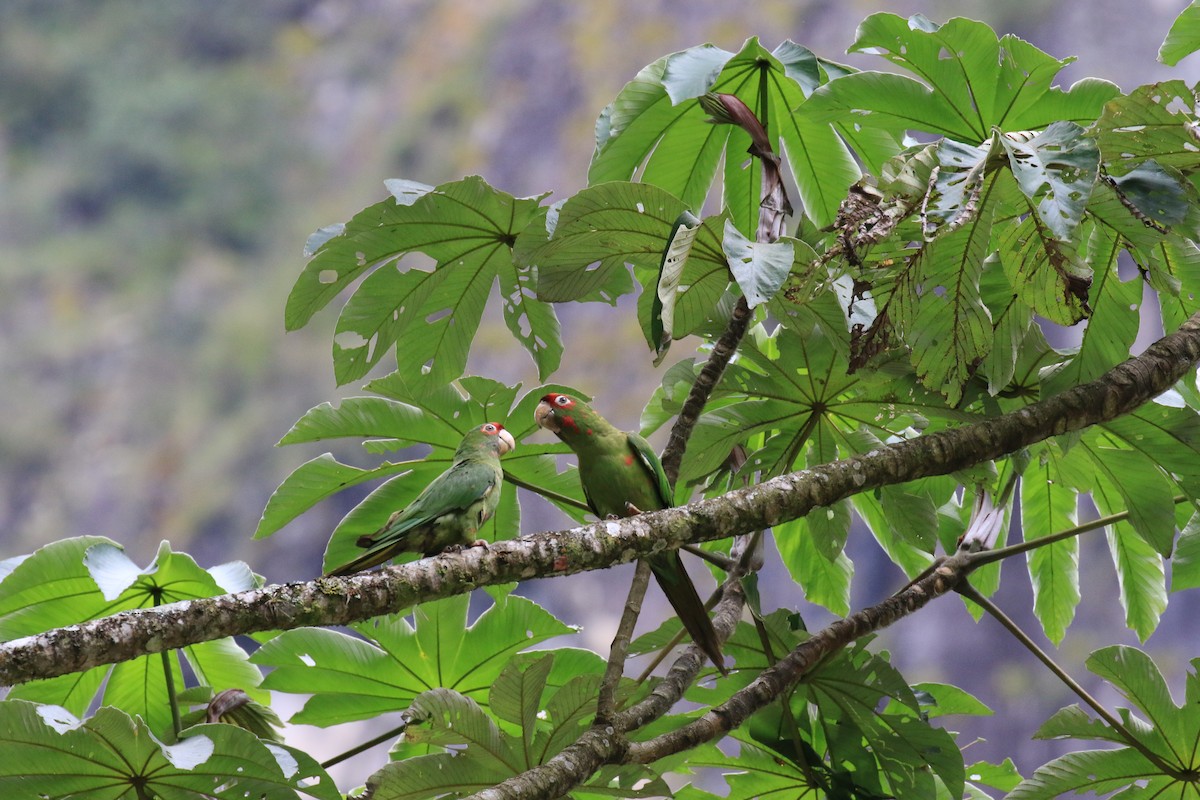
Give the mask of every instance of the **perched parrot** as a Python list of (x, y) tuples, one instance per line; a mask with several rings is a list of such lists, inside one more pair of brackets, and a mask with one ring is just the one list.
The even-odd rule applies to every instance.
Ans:
[(499, 457), (515, 449), (515, 439), (500, 423), (488, 422), (467, 433), (455, 453), (451, 467), (436, 478), (405, 508), (394, 513), (380, 530), (357, 539), (358, 547), (369, 548), (361, 556), (329, 572), (329, 576), (348, 575), (385, 562), (403, 552), (413, 552), (434, 555), (453, 545), (469, 546), (474, 544), (477, 531), (494, 514), (499, 502), (503, 479)]
[[(580, 480), (589, 507), (599, 518), (631, 516), (640, 512), (671, 507), (672, 491), (660, 461), (645, 439), (636, 434), (620, 431), (581, 400), (566, 394), (552, 393), (543, 397), (535, 410), (535, 419), (538, 425), (556, 434), (577, 455)], [(653, 573), (691, 638), (723, 673), (724, 663), (719, 642), (703, 603), (686, 572), (677, 550), (647, 558)]]

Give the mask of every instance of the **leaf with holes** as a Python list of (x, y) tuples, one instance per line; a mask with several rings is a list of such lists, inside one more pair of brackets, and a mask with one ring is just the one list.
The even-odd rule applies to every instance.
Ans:
[[(30, 635), (61, 626), (106, 617), (122, 611), (252, 589), (261, 584), (258, 578), (241, 562), (204, 570), (188, 555), (174, 552), (164, 540), (151, 564), (141, 569), (117, 546), (105, 540), (89, 538), (56, 543), (29, 556), (0, 585), (0, 609), (8, 608), (3, 618), (7, 635)], [(217, 691), (239, 687), (260, 703), (269, 699), (258, 687), (262, 676), (248, 661), (246, 653), (229, 638), (225, 638), (191, 645), (166, 656), (156, 653), (55, 678), (14, 685), (7, 697), (63, 706), (73, 714), (84, 714), (99, 694), (102, 703), (142, 717), (158, 737), (169, 737), (172, 731), (171, 694), (165, 670), (170, 669), (175, 690), (184, 688), (181, 658), (199, 682)]]
[[(490, 187), (480, 177), (471, 178), (398, 195), (361, 211), (338, 232), (322, 239), (289, 296), (285, 317), (288, 330), (298, 329), (351, 282), (367, 274), (344, 308), (337, 323), (334, 342), (335, 375), (340, 385), (363, 377), (395, 345), (398, 370), (411, 380), (438, 386), (461, 375), (491, 289), (499, 281), (505, 321), (513, 335), (532, 356), (542, 377), (557, 368), (562, 352), (558, 323), (552, 309), (533, 295), (533, 272), (514, 263), (511, 248), (526, 227), (541, 225), (545, 210), (536, 199), (519, 199)], [(419, 253), (434, 262), (429, 270), (412, 264)]]
[(1099, 115), (1106, 102), (1119, 94), (1119, 87), (1106, 81), (1085, 78), (1066, 91), (1050, 84), (1056, 74), (1074, 59), (1056, 59), (1015, 36), (998, 37), (985, 23), (959, 17), (939, 26), (920, 14), (906, 19), (891, 13), (872, 14), (859, 26), (857, 39), (849, 51), (877, 55), (917, 76), (920, 80), (890, 73), (860, 72), (840, 77), (818, 89), (799, 112), (823, 121), (851, 115), (861, 125), (881, 128), (900, 134), (912, 129), (940, 135), (968, 144), (980, 144), (991, 136), (994, 127), (1007, 132), (1040, 129), (1063, 119), (1087, 125)]
[(10, 699), (0, 702), (0, 745), (6, 756), (0, 760), (0, 788), (7, 797), (151, 797), (173, 800), (207, 797), (223, 800), (253, 797), (265, 800), (293, 800), (300, 797), (334, 800), (343, 797), (332, 780), (312, 757), (293, 748), (263, 741), (237, 726), (223, 724), (195, 725), (175, 744), (165, 745), (142, 720), (110, 707), (101, 707), (94, 716), (81, 721), (61, 707)]

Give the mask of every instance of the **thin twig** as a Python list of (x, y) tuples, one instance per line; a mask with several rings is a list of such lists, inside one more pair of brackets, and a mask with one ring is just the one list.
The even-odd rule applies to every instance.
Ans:
[(724, 554), (719, 552), (707, 550), (697, 545), (688, 543), (683, 545), (680, 549), (696, 556), (716, 566), (726, 572), (728, 572), (738, 563)]
[[(1130, 516), (1130, 511), (1126, 510), (1105, 516), (1046, 536), (1028, 540), (1001, 548), (978, 553), (973, 557), (979, 565), (991, 563), (1044, 546), (1062, 541), (1092, 530), (1098, 529), (1126, 519)], [(1172, 499), (1175, 505), (1192, 500), (1184, 495), (1178, 495)]]
[(328, 759), (320, 763), (322, 768), (326, 769), (379, 745), (394, 739), (404, 733), (409, 724), (406, 719), (402, 724), (390, 730)]
[(611, 646), (609, 658), (599, 691), (596, 716), (596, 724), (606, 724), (613, 716), (616, 710), (616, 694), (623, 671), (633, 630), (640, 614), (651, 572), (648, 561), (642, 559), (637, 564), (623, 613)]
[(1088, 705), (1134, 749), (1164, 773), (1182, 781), (1190, 779), (1147, 747), (1116, 716), (1110, 712), (1069, 675), (1010, 618), (997, 606), (981, 594), (965, 580), (956, 587), (958, 592), (981, 607), (994, 618), (1073, 692)]

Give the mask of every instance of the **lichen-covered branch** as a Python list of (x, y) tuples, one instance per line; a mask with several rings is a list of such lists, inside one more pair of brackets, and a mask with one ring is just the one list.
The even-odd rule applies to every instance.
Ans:
[[(606, 763), (616, 763), (627, 760), (625, 755), (630, 746), (626, 735), (663, 716), (681, 699), (685, 690), (691, 685), (707, 659), (697, 646), (691, 645), (676, 660), (668, 674), (647, 697), (605, 721), (597, 722), (578, 739), (546, 762), (465, 799), (470, 800), (523, 800), (561, 797), (577, 788)], [(739, 583), (740, 575), (731, 577), (715, 610), (713, 624), (719, 639), (724, 642), (731, 634), (740, 618), (744, 599)]]
[(878, 631), (915, 612), (932, 600), (954, 589), (971, 569), (970, 554), (962, 553), (946, 559), (926, 577), (875, 605), (832, 623), (793, 649), (788, 655), (764, 671), (747, 687), (738, 691), (724, 703), (711, 709), (695, 721), (648, 741), (630, 744), (622, 755), (625, 762), (648, 763), (712, 740), (743, 724), (752, 714), (775, 700), (799, 681), (803, 676), (823, 659), (865, 635)]
[(343, 624), (401, 610), (414, 604), (463, 593), (480, 586), (605, 568), (690, 542), (715, 540), (754, 531), (796, 518), (860, 492), (950, 472), (1005, 455), (1049, 437), (1119, 417), (1166, 390), (1200, 360), (1200, 316), (1196, 314), (1175, 332), (1096, 380), (1008, 414), (882, 447), (864, 455), (789, 474), (713, 499), (624, 519), (605, 521), (567, 531), (555, 531), (427, 559), (351, 578), (327, 578), (133, 611), (0, 644), (0, 684), (8, 685), (80, 671), (91, 667), (227, 636), (313, 625)]

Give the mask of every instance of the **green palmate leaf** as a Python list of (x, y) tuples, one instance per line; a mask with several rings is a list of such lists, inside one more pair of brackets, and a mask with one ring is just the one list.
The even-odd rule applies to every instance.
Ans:
[(1100, 153), (1094, 140), (1087, 136), (1079, 125), (1069, 122), (1056, 122), (1031, 138), (1026, 135), (1008, 134), (999, 138), (1008, 155), (1010, 166), (1019, 186), (1031, 203), (1036, 204), (1037, 215), (1059, 240), (1070, 241), (1080, 222), (1098, 174)]
[[(1073, 619), (1080, 599), (1079, 576), (1079, 542), (1076, 536), (1036, 548), (1028, 554), (1028, 568), (1034, 592), (1034, 611), (1048, 639), (1056, 645), (1060, 644)], [(1027, 541), (1033, 541), (1074, 527), (1077, 523), (1077, 492), (1063, 483), (1054, 463), (1048, 457), (1041, 463), (1031, 465), (1024, 474), (1021, 486), (1021, 514), (1023, 535)]]
[(1039, 328), (1034, 325), (1032, 310), (1021, 302), (994, 254), (986, 259), (980, 282), (980, 294), (993, 320), (992, 344), (977, 373), (987, 378), (987, 391), (993, 397), (1008, 388), (1016, 373), (1018, 362), (1024, 353), (1037, 353), (1041, 348), (1049, 354), (1050, 350)]
[(708, 44), (664, 57), (643, 69), (602, 113), (596, 125), (597, 144), (589, 174), (589, 183), (630, 179), (641, 168), (641, 180), (657, 185), (680, 197), (693, 211), (703, 206), (724, 155), (722, 207), (729, 210), (738, 229), (747, 235), (757, 224), (761, 176), (758, 168), (742, 169), (750, 139), (738, 126), (708, 124), (706, 112), (691, 100), (710, 92), (738, 95), (764, 125), (775, 152), (784, 152), (807, 214), (820, 226), (832, 223), (846, 188), (857, 180), (860, 174), (845, 145), (828, 122), (815, 122), (791, 113), (823, 79), (817, 60), (810, 51), (788, 40), (769, 53), (752, 37), (737, 55)]
[[(1114, 749), (1070, 753), (1038, 769), (1035, 774), (1021, 783), (1008, 797), (1023, 800), (1059, 797), (1070, 791), (1088, 791), (1101, 795), (1122, 790), (1121, 797), (1195, 797), (1195, 775), (1200, 762), (1200, 727), (1190, 707), (1200, 695), (1194, 661), (1186, 683), (1187, 700), (1182, 707), (1174, 703), (1160, 671), (1149, 656), (1134, 648), (1114, 645), (1094, 652), (1087, 661), (1088, 668), (1107, 681), (1133, 703), (1138, 717), (1121, 708), (1125, 731), (1118, 731), (1090, 717), (1077, 706), (1061, 709), (1037, 733), (1038, 738), (1071, 737), (1119, 743), (1127, 746)], [(1128, 746), (1128, 735), (1135, 736), (1142, 747), (1155, 755), (1159, 763), (1154, 763), (1138, 749)]]
[[(415, 626), (399, 616), (382, 617), (353, 627), (375, 643), (328, 630), (306, 629), (285, 632), (264, 645), (251, 658), (256, 664), (275, 667), (265, 680), (265, 688), (313, 695), (292, 719), (298, 723), (329, 725), (407, 708), (417, 694), (438, 686), (453, 689), (482, 703), (507, 662), (518, 653), (549, 638), (574, 631), (535, 604), (518, 596), (508, 595), (467, 626), (468, 597), (463, 596), (421, 605), (414, 611)], [(603, 663), (595, 654), (571, 650), (558, 652), (550, 682), (558, 687), (577, 674), (601, 672)]]
[(419, 471), (410, 485), (417, 484), (425, 477), (425, 484), (441, 471), (431, 466), (424, 470), (421, 462), (388, 463), (372, 469), (360, 469), (336, 461), (331, 454), (326, 453), (303, 464), (284, 480), (267, 501), (254, 538), (263, 538), (272, 534), (320, 501), (342, 490), (369, 480), (398, 474), (411, 475)]
[[(64, 542), (38, 552), (24, 561), (0, 585), (0, 609), (9, 608), (4, 618), (6, 633), (27, 635), (132, 609), (250, 589), (261, 584), (248, 568), (203, 570), (186, 554), (174, 553), (164, 541), (154, 561), (143, 569), (132, 563), (116, 545), (105, 540), (91, 538)], [(157, 735), (166, 737), (172, 730), (171, 693), (163, 667), (170, 668), (176, 689), (185, 687), (178, 657), (155, 654), (48, 680), (33, 681), (12, 688), (8, 697), (64, 706), (72, 713), (84, 714), (103, 686), (101, 702), (142, 717)], [(219, 691), (239, 687), (257, 701), (267, 701), (265, 693), (257, 688), (262, 676), (248, 661), (245, 652), (228, 638), (193, 645), (178, 651), (198, 682)], [(30, 583), (42, 579), (46, 570), (52, 570), (55, 578), (46, 581), (35, 591)]]
[[(748, 724), (732, 732), (743, 747), (768, 748), (790, 792), (803, 792), (807, 786), (839, 787), (844, 796), (934, 797), (938, 780), (953, 797), (960, 794), (963, 782), (962, 759), (948, 732), (931, 726), (922, 716), (944, 698), (947, 713), (979, 713), (987, 710), (963, 692), (931, 684), (923, 686), (922, 703), (884, 656), (867, 652), (865, 642), (859, 642), (818, 664), (788, 699), (795, 725), (786, 720), (777, 703), (759, 710)], [(738, 672), (711, 688), (699, 685), (690, 688), (687, 699), (704, 704), (720, 702), (732, 682), (737, 689), (808, 637), (788, 612), (781, 609), (762, 618), (762, 634), (753, 625), (741, 624), (724, 647), (738, 666)], [(752, 770), (744, 789), (730, 787), (736, 796), (751, 795), (756, 785), (763, 791), (782, 784), (760, 784)], [(722, 755), (701, 753), (689, 763), (719, 766), (726, 763)]]
[(168, 746), (157, 740), (144, 722), (107, 706), (83, 722), (61, 708), (9, 699), (0, 703), (0, 744), (6, 756), (0, 762), (0, 787), (7, 797), (155, 797), (164, 800), (188, 800), (200, 796), (231, 800), (248, 796), (270, 800), (292, 800), (301, 796), (328, 800), (342, 797), (331, 779), (310, 756), (281, 745), (265, 743), (248, 732), (232, 725), (203, 725), (192, 728), (180, 742)]
[(1102, 80), (1084, 79), (1066, 91), (1050, 85), (1055, 75), (1072, 60), (1057, 60), (1011, 34), (998, 39), (993, 30), (981, 22), (956, 17), (940, 27), (919, 15), (905, 19), (891, 13), (872, 14), (861, 25), (851, 51), (878, 55), (916, 75), (920, 81), (897, 75), (869, 72), (846, 75), (817, 90), (801, 112), (823, 120), (853, 112), (858, 123), (901, 133), (911, 130), (940, 134), (961, 142), (977, 145), (991, 136), (993, 127), (1008, 131), (1040, 129), (1062, 119), (1088, 124), (1100, 113), (1104, 103), (1119, 93), (1118, 87)]
[[(524, 264), (537, 265), (539, 288), (546, 282), (552, 293), (540, 296), (557, 301), (587, 299), (592, 286), (611, 272), (626, 273), (628, 264), (635, 267), (647, 287), (659, 287), (664, 258), (670, 258), (679, 220), (687, 213), (682, 201), (654, 185), (621, 182), (595, 185), (574, 195), (562, 206), (552, 237), (523, 237), (517, 244), (517, 258)], [(721, 248), (722, 216), (705, 220), (688, 248), (677, 282), (679, 287), (671, 293), (673, 319), (660, 330), (665, 302), (655, 290), (642, 294), (646, 307), (640, 315), (648, 343), (657, 351), (665, 333), (677, 337), (693, 332), (710, 315), (729, 283), (729, 268)]]
[(1059, 758), (1039, 768), (1006, 796), (1006, 800), (1053, 800), (1073, 792), (1090, 791), (1100, 796), (1137, 784), (1140, 788), (1139, 795), (1128, 796), (1161, 797), (1166, 789), (1176, 782), (1161, 773), (1142, 756), (1132, 749), (1125, 748), (1116, 750), (1092, 750), (1075, 752)]
[(909, 332), (913, 364), (923, 384), (946, 395), (948, 404), (956, 405), (961, 398), (965, 385), (988, 353), (993, 339), (992, 320), (980, 293), (980, 278), (989, 242), (993, 204), (986, 198), (978, 217), (933, 241), (923, 249), (920, 257), (924, 286), (916, 305), (915, 317), (903, 320)]
[[(721, 769), (729, 793), (720, 795), (730, 800), (754, 800), (765, 797), (784, 797), (808, 800), (816, 800), (826, 796), (819, 785), (814, 785), (801, 766), (791, 761), (782, 760), (770, 749), (743, 742), (736, 757), (714, 749), (706, 751), (705, 755), (689, 760), (689, 766)], [(682, 800), (693, 798), (714, 798), (719, 796), (691, 787), (673, 795)]]
[[(840, 551), (833, 555), (826, 555), (818, 546), (805, 518), (773, 526), (774, 539), (782, 561), (794, 581), (804, 589), (806, 599), (824, 607), (835, 614), (846, 616), (850, 609), (850, 587), (854, 569), (851, 560)], [(816, 510), (814, 514), (821, 514), (824, 510)]]
[(730, 220), (726, 220), (723, 241), (723, 249), (728, 259), (730, 270), (752, 309), (770, 300), (781, 287), (791, 271), (796, 255), (792, 241), (783, 240), (772, 243), (751, 241), (742, 235)]
[[(308, 411), (281, 440), (281, 445), (346, 437), (365, 438), (364, 447), (374, 452), (386, 452), (414, 445), (428, 445), (433, 451), (421, 461), (386, 462), (367, 469), (346, 465), (325, 454), (305, 463), (284, 480), (268, 501), (255, 535), (259, 538), (269, 536), (315, 504), (348, 487), (381, 478), (389, 478), (343, 518), (331, 538), (323, 563), (327, 568), (346, 563), (361, 552), (355, 543), (359, 536), (377, 531), (394, 511), (407, 507), (426, 486), (452, 464), (453, 454), (465, 433), (488, 421), (501, 421), (518, 442), (536, 429), (532, 410), (547, 391), (570, 390), (553, 384), (534, 389), (515, 403), (521, 384), (511, 386), (471, 375), (435, 390), (414, 385), (395, 372), (366, 386), (385, 397), (357, 397), (344, 399), (339, 407), (324, 403)], [(522, 445), (502, 460), (506, 478), (500, 509), (478, 536), (489, 541), (511, 538), (519, 533), (519, 509), (516, 503), (516, 486), (537, 490), (569, 514), (579, 519), (586, 508), (576, 476), (556, 470), (555, 454), (567, 451), (564, 445)]]
[(1093, 130), (1109, 173), (1121, 176), (1150, 158), (1161, 167), (1171, 167), (1187, 173), (1196, 171), (1200, 166), (1197, 162), (1196, 120), (1194, 116), (1195, 95), (1182, 80), (1174, 80), (1139, 87), (1127, 95), (1116, 98), (1107, 103)]
[(1096, 471), (1097, 484), (1094, 490), (1096, 503), (1104, 508), (1106, 514), (1118, 512), (1122, 506), (1128, 509), (1130, 524), (1140, 537), (1158, 553), (1165, 556), (1171, 553), (1175, 531), (1173, 493), (1168, 479), (1149, 457), (1140, 452), (1094, 445), (1089, 436), (1080, 443), (1091, 459)]
[(103, 545), (115, 548), (120, 546), (106, 537), (84, 536), (56, 541), (41, 548), (31, 555), (23, 557), (0, 582), (0, 640), (7, 641), (109, 614), (108, 605), (84, 564), (84, 557), (93, 546)]
[(1181, 12), (1174, 21), (1168, 34), (1159, 49), (1158, 60), (1169, 65), (1174, 66), (1183, 58), (1200, 49), (1200, 2), (1194, 1)]
[[(533, 296), (533, 272), (514, 264), (511, 246), (526, 227), (539, 224), (544, 211), (536, 199), (518, 199), (496, 190), (476, 176), (430, 189), (425, 187), (369, 207), (350, 220), (340, 232), (322, 241), (290, 294), (285, 317), (289, 330), (304, 326), (314, 313), (355, 280), (370, 272), (344, 308), (338, 320), (334, 346), (335, 374), (340, 384), (361, 378), (402, 338), (403, 346), (396, 349), (397, 367), (412, 380), (424, 380), (435, 387), (462, 374), (468, 350), (493, 285), (499, 282), (505, 320), (514, 336), (532, 355), (542, 377), (556, 369), (562, 352), (557, 320), (551, 308)], [(416, 268), (402, 258), (418, 252), (435, 261), (431, 270)]]
[(1132, 531), (1129, 525), (1118, 523), (1105, 533), (1118, 575), (1119, 596), (1126, 613), (1126, 625), (1144, 641), (1153, 633), (1167, 604), (1163, 558)]
[[(394, 761), (370, 777), (368, 787), (374, 796), (418, 799), (481, 790), (545, 762), (582, 733), (594, 712), (594, 694), (588, 702), (580, 702), (580, 684), (573, 682), (546, 697), (554, 656), (545, 656), (520, 668), (511, 666), (501, 675), (491, 693), (491, 709), (516, 727), (513, 735), (490, 718), (475, 700), (448, 689), (432, 689), (415, 697), (408, 711), (409, 722), (405, 739), (436, 746), (463, 748), (454, 754), (440, 753)], [(604, 767), (573, 794), (636, 797), (657, 796), (669, 791), (660, 777), (646, 766)]]

